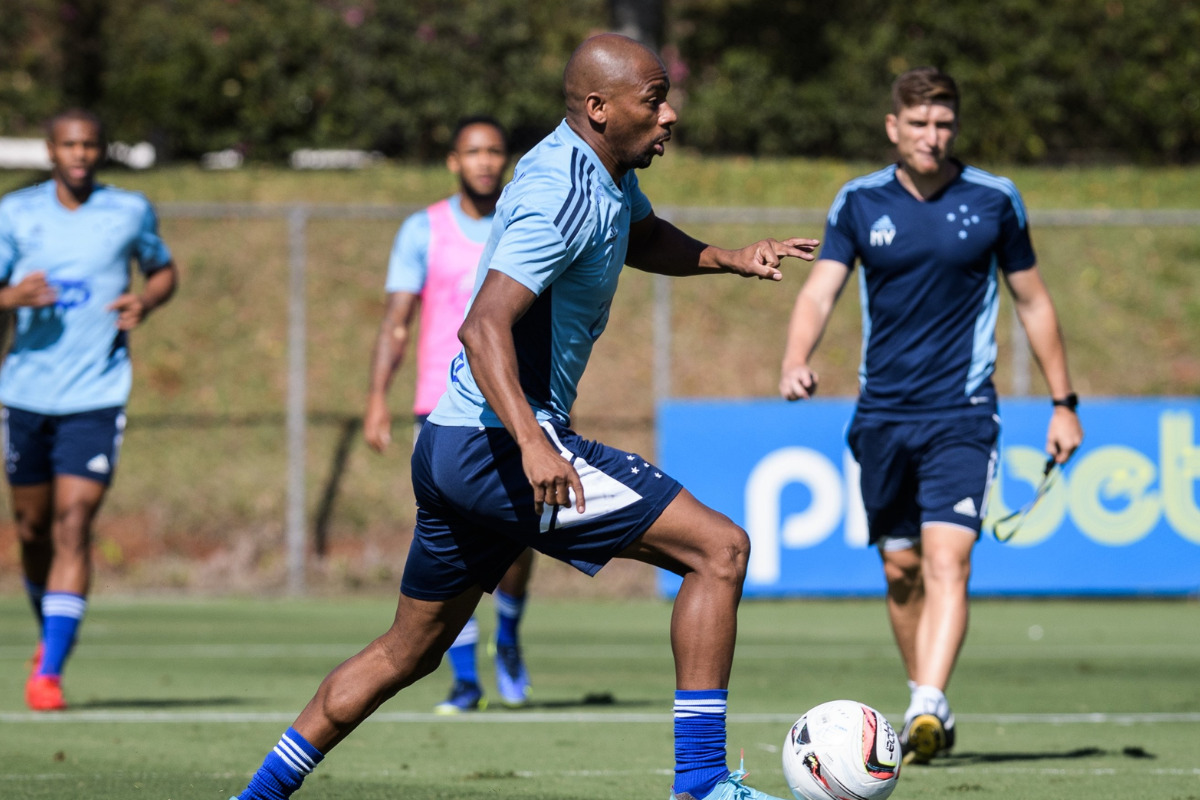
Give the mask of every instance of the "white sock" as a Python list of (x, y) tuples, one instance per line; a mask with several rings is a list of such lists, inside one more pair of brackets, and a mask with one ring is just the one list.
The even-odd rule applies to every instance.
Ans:
[(936, 687), (927, 685), (919, 685), (913, 688), (909, 707), (905, 715), (906, 723), (919, 714), (932, 714), (946, 722), (951, 716), (949, 705), (944, 693)]

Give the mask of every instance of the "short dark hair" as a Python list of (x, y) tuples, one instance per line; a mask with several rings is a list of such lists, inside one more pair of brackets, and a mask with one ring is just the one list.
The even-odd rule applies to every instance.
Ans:
[(48, 141), (54, 141), (55, 129), (59, 123), (69, 121), (80, 121), (90, 123), (95, 127), (101, 141), (105, 142), (105, 128), (99, 116), (88, 110), (76, 107), (72, 107), (60, 111), (48, 119), (45, 125), (45, 134)]
[(504, 126), (495, 117), (485, 114), (477, 114), (460, 118), (456, 124), (450, 140), (452, 150), (457, 149), (459, 139), (465, 129), (472, 126), (481, 124), (491, 126), (499, 133), (507, 151), (508, 147), (508, 135)]
[(925, 66), (909, 70), (897, 77), (892, 86), (892, 99), (893, 113), (899, 113), (902, 109), (931, 104), (938, 104), (950, 107), (957, 115), (959, 108), (959, 95), (956, 83), (951, 76), (932, 66)]

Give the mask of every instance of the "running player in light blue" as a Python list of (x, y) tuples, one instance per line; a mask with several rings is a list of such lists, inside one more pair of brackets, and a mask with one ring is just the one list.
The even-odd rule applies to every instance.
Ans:
[[(726, 698), (735, 642), (736, 618), (749, 551), (749, 537), (727, 517), (703, 505), (671, 478), (640, 456), (584, 439), (569, 428), (571, 407), (594, 341), (603, 332), (622, 265), (668, 275), (732, 274), (780, 281), (782, 257), (812, 258), (815, 239), (764, 240), (739, 250), (723, 250), (694, 240), (654, 214), (633, 172), (663, 153), (677, 114), (667, 101), (669, 82), (663, 63), (652, 51), (626, 37), (605, 33), (581, 44), (564, 71), (567, 119), (521, 160), (498, 205), (492, 234), (483, 256), (475, 294), (459, 336), (465, 348), (449, 368), (449, 387), (420, 433), (413, 458), (413, 484), (419, 507), (413, 544), (406, 564), (394, 623), (387, 632), (332, 672), (253, 777), (241, 800), (288, 797), (321, 759), (388, 698), (433, 670), (486, 591), (492, 591), (510, 564), (529, 546), (592, 575), (614, 557), (637, 559), (683, 576), (670, 625), (676, 682), (674, 725), (676, 763), (671, 797), (683, 800), (761, 800), (767, 796), (743, 783), (744, 770), (731, 773), (726, 763)], [(658, 787), (634, 785), (631, 795), (652, 797)]]
[(892, 85), (893, 112), (886, 117), (886, 130), (899, 155), (898, 163), (846, 184), (831, 204), (821, 254), (795, 302), (779, 386), (784, 399), (806, 399), (817, 389), (817, 375), (808, 364), (842, 289), (858, 261), (864, 343), (857, 408), (846, 438), (859, 464), (870, 539), (879, 549), (886, 579), (888, 613), (909, 680), (910, 698), (900, 735), (906, 761), (926, 762), (955, 744), (955, 718), (944, 695), (967, 631), (971, 552), (980, 532), (996, 464), (999, 421), (993, 376), (996, 354), (995, 330), (1001, 277), (1005, 282), (1054, 400), (1045, 448), (1060, 464), (1066, 461), (1083, 440), (1056, 311), (1036, 264), (1024, 205), (1013, 182), (957, 161), (950, 155), (958, 129), (958, 88), (951, 77), (930, 66), (905, 72)]
[[(0, 309), (16, 311), (15, 338), (0, 371), (6, 465), (28, 593), (40, 626), (40, 635), (25, 693), (27, 705), (36, 712), (64, 709), (61, 674), (85, 612), (91, 577), (91, 526), (115, 471), (125, 424), (124, 409), (132, 383), (127, 334), (174, 294), (178, 276), (169, 251), (159, 236), (155, 212), (143, 196), (94, 181), (105, 148), (100, 120), (84, 110), (68, 110), (52, 118), (47, 129), (52, 179), (0, 198)], [(136, 262), (145, 280), (139, 294), (131, 289), (130, 262)]]

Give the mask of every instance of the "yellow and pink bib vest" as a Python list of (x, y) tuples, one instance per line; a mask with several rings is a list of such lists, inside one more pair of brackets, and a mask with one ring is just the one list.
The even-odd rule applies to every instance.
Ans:
[(450, 363), (461, 349), (457, 334), (473, 291), (477, 266), (486, 244), (471, 241), (459, 228), (447, 198), (427, 208), (430, 231), (425, 282), (421, 292), (422, 307), (417, 350), (417, 380), (413, 411), (417, 415), (429, 414), (446, 388), (447, 373)]

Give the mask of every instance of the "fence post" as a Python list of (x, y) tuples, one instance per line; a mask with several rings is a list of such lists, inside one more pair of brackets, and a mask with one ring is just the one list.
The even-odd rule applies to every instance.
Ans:
[(671, 346), (672, 342), (671, 319), (671, 279), (664, 275), (654, 275), (653, 327), (654, 367), (653, 389), (655, 405), (671, 396)]
[(305, 507), (306, 455), (306, 228), (309, 213), (307, 207), (295, 204), (288, 211), (289, 286), (288, 363), (288, 391), (286, 416), (288, 468), (286, 526), (287, 568), (287, 590), (292, 596), (305, 593), (306, 531)]
[(1029, 395), (1031, 383), (1030, 368), (1030, 355), (1028, 339), (1014, 307), (1011, 313), (1010, 340), (1012, 380), (1012, 395), (1016, 397), (1024, 397)]

